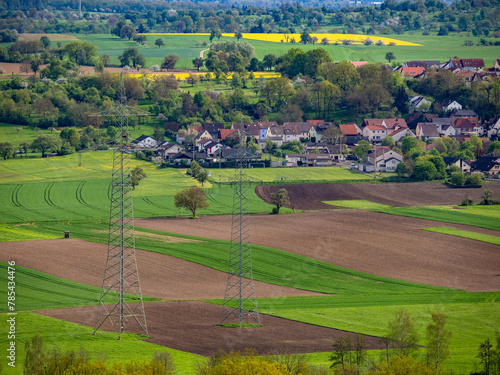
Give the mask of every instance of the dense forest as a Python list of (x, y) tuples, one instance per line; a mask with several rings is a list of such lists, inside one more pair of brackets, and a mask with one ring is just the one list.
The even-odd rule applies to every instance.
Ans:
[(0, 30), (5, 29), (15, 30), (20, 33), (29, 32), (64, 33), (111, 33), (120, 20), (134, 27), (139, 32), (177, 32), (181, 33), (208, 32), (212, 30), (231, 33), (236, 32), (265, 33), (299, 33), (305, 29), (311, 32), (338, 32), (376, 34), (399, 34), (415, 30), (448, 32), (466, 32), (480, 35), (500, 37), (500, 9), (498, 0), (463, 0), (449, 4), (436, 0), (421, 0), (396, 2), (392, 0), (386, 0), (379, 8), (372, 5), (363, 5), (340, 8), (328, 5), (316, 7), (309, 3), (305, 6), (298, 2), (275, 5), (268, 7), (256, 5), (233, 4), (227, 6), (223, 3), (199, 2), (119, 1), (111, 0), (82, 2), (82, 12), (80, 16), (77, 1), (53, 0), (48, 1), (34, 0), (0, 0)]

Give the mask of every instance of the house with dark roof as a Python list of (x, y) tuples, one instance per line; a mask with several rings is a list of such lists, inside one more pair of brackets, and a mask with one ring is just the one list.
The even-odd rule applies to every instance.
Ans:
[(432, 68), (439, 68), (440, 64), (441, 64), (440, 61), (436, 60), (427, 60), (425, 61), (411, 61), (407, 62), (402, 66), (411, 67), (423, 67), (427, 69)]
[(487, 176), (498, 177), (500, 172), (500, 157), (496, 156), (484, 156), (471, 163), (471, 167), (473, 171), (477, 171), (482, 173)]
[(430, 101), (425, 98), (421, 96), (414, 96), (409, 99), (410, 108), (410, 113), (412, 113), (415, 111), (421, 111), (426, 112), (430, 107), (432, 103)]
[(214, 139), (218, 139), (220, 129), (224, 129), (224, 123), (205, 123), (203, 126), (204, 130), (208, 131), (212, 138)]
[(205, 153), (193, 152), (188, 152), (183, 150), (178, 153), (170, 158), (170, 162), (175, 163), (180, 163), (188, 165), (189, 164), (194, 160), (203, 162), (207, 159), (207, 155)]
[(138, 148), (149, 149), (155, 148), (157, 145), (157, 141), (153, 138), (149, 136), (143, 135), (142, 135), (131, 142), (132, 147)]
[(463, 173), (469, 173), (471, 169), (471, 165), (462, 159), (457, 157), (443, 157), (446, 167), (447, 171), (453, 165), (458, 166), (456, 167), (460, 168)]
[(286, 157), (287, 166), (293, 167), (298, 166), (306, 165), (311, 167), (316, 166), (326, 166), (333, 165), (333, 158), (331, 154), (287, 154)]
[(473, 110), (467, 110), (461, 109), (463, 110), (458, 110), (452, 115), (455, 117), (464, 117), (473, 118), (477, 120), (478, 120), (478, 114)]
[(403, 156), (387, 147), (377, 147), (368, 151), (367, 160), (365, 163), (361, 164), (364, 171), (369, 172), (374, 170), (378, 172), (394, 172), (399, 164), (403, 161)]

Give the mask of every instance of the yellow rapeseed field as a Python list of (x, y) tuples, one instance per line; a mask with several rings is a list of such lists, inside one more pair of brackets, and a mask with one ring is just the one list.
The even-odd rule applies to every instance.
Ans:
[[(127, 74), (128, 77), (142, 78), (146, 75), (148, 79), (154, 80), (158, 77), (169, 75), (173, 75), (177, 80), (186, 80), (190, 74), (201, 75), (205, 76), (208, 73), (196, 72), (191, 73), (174, 73), (170, 74), (166, 73), (155, 73), (139, 74), (141, 73), (133, 74)], [(281, 77), (281, 73), (271, 72), (254, 72), (255, 78), (260, 78), (261, 76), (267, 79), (272, 78), (277, 78)], [(226, 76), (227, 80), (232, 78), (232, 73), (228, 73)], [(213, 79), (215, 74), (211, 73)]]
[[(343, 40), (348, 40), (355, 44), (362, 44), (368, 37), (376, 44), (379, 40), (387, 44), (394, 43), (394, 45), (405, 46), (419, 46), (419, 44), (412, 43), (395, 39), (371, 35), (353, 34), (310, 34), (312, 38), (316, 37), (319, 44), (325, 38), (327, 38), (329, 44), (342, 44)], [(256, 33), (242, 33), (243, 39), (255, 40), (280, 43), (285, 43), (288, 37), (289, 42), (293, 37), (297, 43), (300, 43), (300, 34), (278, 34)], [(183, 36), (194, 35), (205, 36), (209, 36), (209, 33), (195, 33), (191, 34), (179, 33), (150, 33), (144, 35)], [(234, 33), (222, 33), (222, 36), (227, 37), (234, 37)]]

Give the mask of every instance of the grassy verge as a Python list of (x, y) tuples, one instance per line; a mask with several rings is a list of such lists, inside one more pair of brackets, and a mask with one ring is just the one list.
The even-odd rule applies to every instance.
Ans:
[(371, 209), (385, 209), (391, 207), (391, 206), (381, 204), (365, 200), (335, 200), (333, 201), (323, 201), (322, 203), (328, 204), (341, 207), (356, 209), (370, 210)]
[[(28, 312), (19, 312), (16, 317), (16, 368), (7, 367), (7, 357), (3, 355), (0, 360), (4, 373), (11, 375), (22, 375), (25, 355), (24, 344), (26, 340), (31, 338), (37, 333), (41, 335), (50, 350), (55, 347), (61, 351), (73, 350), (77, 352), (82, 348), (90, 354), (91, 360), (102, 359), (110, 366), (115, 363), (126, 363), (132, 360), (147, 361), (151, 360), (155, 351), (160, 352), (168, 351), (172, 356), (179, 375), (195, 374), (196, 363), (206, 361), (202, 356), (170, 349), (143, 341), (144, 336), (136, 334), (126, 333), (122, 335), (121, 340), (117, 340), (117, 334), (103, 331), (99, 331), (94, 337), (93, 328)], [(8, 334), (0, 335), (0, 348), (9, 348)], [(0, 321), (0, 330), (8, 333), (8, 324), (5, 314)]]
[[(16, 296), (15, 307), (16, 311), (39, 309), (47, 309), (80, 306), (94, 305), (99, 303), (101, 289), (99, 288), (71, 281), (21, 266), (15, 264), (15, 290)], [(7, 263), (0, 261), (0, 283), (6, 286), (8, 281)], [(7, 302), (7, 288), (0, 288), (0, 299)], [(117, 303), (109, 294), (104, 301), (106, 303)], [(0, 312), (8, 312), (7, 303), (0, 305)], [(155, 298), (144, 297), (143, 301), (157, 301)], [(127, 295), (126, 299), (133, 302), (133, 295)]]
[(377, 209), (373, 211), (384, 213), (419, 218), (429, 220), (474, 226), (500, 231), (500, 206), (472, 206), (459, 209), (437, 206), (423, 206), (421, 207), (392, 207), (384, 209)]
[(500, 245), (500, 237), (473, 232), (469, 231), (461, 230), (455, 228), (445, 227), (435, 227), (431, 228), (423, 228), (423, 230), (455, 236), (479, 241), (489, 243), (496, 245)]

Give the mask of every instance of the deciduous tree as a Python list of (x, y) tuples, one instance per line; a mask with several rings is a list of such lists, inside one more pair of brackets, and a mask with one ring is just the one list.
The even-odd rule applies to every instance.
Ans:
[(437, 371), (442, 363), (450, 356), (449, 347), (452, 335), (452, 332), (445, 327), (447, 320), (447, 315), (440, 313), (432, 313), (432, 322), (427, 327), (427, 362), (435, 367)]
[(47, 151), (56, 151), (60, 149), (61, 145), (61, 140), (50, 135), (44, 134), (32, 141), (30, 148), (34, 151), (38, 151), (41, 152), (43, 157)]
[(387, 337), (393, 344), (399, 355), (404, 356), (412, 354), (418, 347), (418, 334), (414, 326), (414, 323), (412, 318), (404, 308), (402, 308), (393, 320), (389, 321), (388, 333)]
[(175, 54), (170, 54), (166, 56), (165, 56), (161, 66), (162, 69), (166, 69), (167, 71), (170, 69), (174, 69), (176, 64), (180, 57), (179, 55)]
[(191, 212), (194, 219), (196, 216), (196, 211), (199, 209), (205, 209), (209, 207), (209, 204), (206, 197), (205, 192), (203, 189), (197, 187), (193, 187), (188, 189), (185, 189), (177, 193), (174, 197), (176, 207), (179, 208), (185, 209)]
[(280, 208), (290, 203), (288, 192), (286, 189), (282, 188), (278, 190), (278, 191), (271, 194), (271, 203), (275, 205), (275, 209), (273, 209), (273, 213), (278, 214), (279, 214)]
[(12, 157), (14, 154), (14, 148), (12, 144), (13, 143), (8, 142), (2, 142), (4, 143), (0, 143), (0, 154), (4, 159), (5, 160), (8, 158)]

